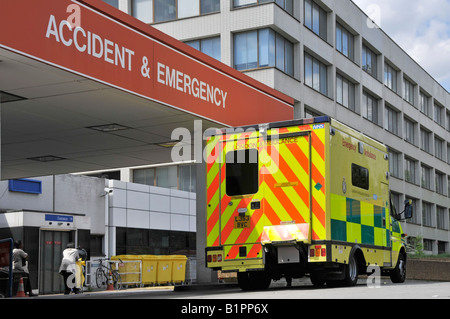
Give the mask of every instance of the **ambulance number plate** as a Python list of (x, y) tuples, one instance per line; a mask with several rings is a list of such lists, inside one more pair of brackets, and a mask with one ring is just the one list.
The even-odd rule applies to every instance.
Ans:
[(234, 223), (234, 228), (237, 229), (250, 228), (250, 216), (235, 216)]

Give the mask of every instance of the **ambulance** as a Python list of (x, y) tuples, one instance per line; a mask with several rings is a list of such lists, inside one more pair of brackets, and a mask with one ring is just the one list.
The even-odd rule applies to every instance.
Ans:
[(356, 285), (359, 275), (370, 273), (389, 276), (394, 283), (405, 282), (407, 257), (405, 245), (406, 238), (399, 221), (413, 217), (411, 201), (405, 201), (404, 210), (400, 214), (390, 199), (389, 180), (389, 162), (387, 146), (327, 116), (319, 117), (236, 128), (214, 129), (205, 131), (206, 185), (206, 267), (224, 272), (236, 272), (239, 285), (244, 290), (267, 289), (272, 280), (299, 278), (308, 275), (315, 286)]

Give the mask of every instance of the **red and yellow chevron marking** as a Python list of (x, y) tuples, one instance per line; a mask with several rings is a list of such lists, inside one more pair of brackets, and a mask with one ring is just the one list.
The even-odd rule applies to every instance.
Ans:
[[(246, 245), (247, 251), (246, 258), (254, 258), (261, 257), (261, 242), (268, 231), (272, 232), (283, 231), (279, 224), (288, 223), (293, 225), (281, 225), (285, 228), (293, 230), (288, 232), (300, 240), (317, 240), (326, 238), (325, 225), (325, 129), (313, 130), (312, 125), (285, 128), (278, 130), (279, 140), (272, 140), (264, 146), (258, 137), (259, 132), (236, 133), (231, 136), (216, 137), (207, 142), (207, 221), (207, 247), (223, 245), (225, 249), (225, 259), (232, 259), (239, 258), (239, 247)], [(258, 148), (260, 161), (259, 191), (255, 194), (236, 197), (230, 197), (226, 194), (225, 167), (225, 154), (233, 149)], [(250, 228), (235, 228), (235, 217), (239, 216), (238, 208), (247, 208), (247, 213), (250, 217)], [(283, 134), (299, 132), (298, 136), (282, 142)], [(260, 209), (251, 210), (251, 201), (260, 201)], [(307, 231), (303, 228), (311, 223), (312, 215), (312, 232)], [(308, 134), (299, 134), (306, 130)]]

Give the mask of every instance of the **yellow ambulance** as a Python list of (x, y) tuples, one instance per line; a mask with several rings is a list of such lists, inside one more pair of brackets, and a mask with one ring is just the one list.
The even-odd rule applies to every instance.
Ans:
[(207, 130), (205, 151), (207, 176), (206, 206), (206, 267), (225, 272), (237, 272), (238, 282), (242, 290), (267, 289), (272, 280), (299, 278), (309, 275), (313, 284), (317, 286), (341, 284), (356, 285), (359, 274), (366, 274), (369, 269), (378, 268), (380, 274), (390, 275), (392, 282), (404, 282), (406, 275), (406, 261), (405, 236), (398, 220), (412, 218), (412, 205), (406, 200), (404, 210), (399, 214), (390, 199), (389, 182), (389, 161), (387, 147), (371, 138), (327, 116), (313, 118), (218, 130)]

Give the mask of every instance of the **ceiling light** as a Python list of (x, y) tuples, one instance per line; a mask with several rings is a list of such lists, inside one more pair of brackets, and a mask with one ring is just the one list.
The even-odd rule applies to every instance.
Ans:
[(171, 148), (178, 144), (179, 143), (181, 142), (179, 141), (168, 141), (170, 142), (156, 143), (155, 145), (166, 148)]
[(25, 100), (26, 98), (15, 95), (2, 91), (0, 91), (0, 103), (14, 102), (15, 101)]
[(123, 130), (130, 129), (129, 127), (121, 125), (116, 123), (111, 123), (113, 124), (109, 124), (92, 126), (86, 127), (89, 129), (91, 129), (102, 132), (109, 133)]
[(27, 158), (30, 160), (42, 162), (48, 162), (64, 160), (67, 159), (62, 157), (51, 155), (44, 155), (46, 156), (42, 156)]

